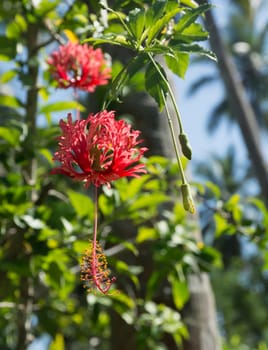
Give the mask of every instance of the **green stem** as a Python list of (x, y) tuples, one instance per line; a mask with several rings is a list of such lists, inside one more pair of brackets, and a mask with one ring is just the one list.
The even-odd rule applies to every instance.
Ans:
[[(126, 77), (127, 71), (130, 65), (136, 58), (136, 56), (135, 56), (131, 59), (130, 59), (128, 63), (122, 68), (113, 81), (111, 87), (107, 92), (102, 105), (101, 110), (107, 109), (107, 108), (109, 105), (115, 98), (120, 90), (126, 79)], [(108, 99), (108, 95), (110, 93), (111, 95)]]
[(174, 129), (172, 121), (167, 104), (164, 94), (163, 90), (161, 90), (165, 104), (167, 115), (168, 122), (170, 129), (173, 143), (176, 155), (180, 173), (181, 174), (182, 182), (181, 187), (180, 185), (181, 190), (181, 194), (182, 196), (184, 209), (192, 214), (196, 213), (195, 212), (195, 207), (193, 199), (191, 194), (191, 190), (189, 185), (186, 179), (181, 161), (177, 145), (176, 140)]
[(167, 104), (166, 99), (164, 95), (164, 92), (162, 91), (163, 98), (165, 102), (165, 106), (167, 114), (167, 118), (171, 134), (172, 140), (174, 147), (178, 164), (182, 180), (182, 184), (186, 184), (187, 182), (184, 172), (182, 164), (179, 153), (178, 147), (176, 142), (176, 138), (174, 128)]
[(130, 30), (129, 29), (129, 28), (122, 18), (120, 14), (116, 11), (115, 11), (111, 8), (106, 5), (107, 4), (102, 3), (103, 8), (112, 13), (117, 17), (129, 35), (132, 36), (132, 34)]
[[(181, 135), (183, 132), (183, 128), (181, 115), (178, 108), (173, 91), (172, 90), (169, 83), (166, 78), (162, 73), (154, 59), (150, 52), (149, 54), (148, 52), (148, 56), (155, 67), (161, 78), (165, 83), (167, 87), (170, 97), (176, 113), (177, 120), (179, 125), (180, 133)], [(165, 97), (164, 95), (164, 99), (165, 101)]]

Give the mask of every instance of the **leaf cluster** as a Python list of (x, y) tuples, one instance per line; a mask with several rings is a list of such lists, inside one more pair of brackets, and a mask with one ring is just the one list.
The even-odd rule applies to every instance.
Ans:
[(104, 5), (105, 12), (107, 10), (108, 27), (96, 35), (85, 40), (95, 45), (106, 44), (119, 46), (131, 51), (133, 57), (114, 79), (108, 95), (110, 100), (114, 99), (120, 94), (125, 82), (132, 78), (138, 71), (143, 70), (146, 90), (153, 96), (161, 109), (164, 105), (162, 90), (166, 95), (168, 92), (168, 87), (166, 83), (166, 75), (163, 69), (159, 63), (155, 63), (153, 57), (163, 57), (169, 69), (175, 74), (183, 78), (187, 70), (189, 63), (189, 55), (192, 53), (204, 55), (214, 59), (214, 55), (195, 42), (207, 40), (208, 34), (197, 21), (198, 17), (211, 7), (207, 4), (197, 7), (191, 2), (183, 3), (185, 2), (169, 1), (164, 0), (162, 1), (154, 1), (149, 7), (145, 2), (142, 6), (134, 8), (127, 13), (120, 11), (116, 11), (109, 7)]

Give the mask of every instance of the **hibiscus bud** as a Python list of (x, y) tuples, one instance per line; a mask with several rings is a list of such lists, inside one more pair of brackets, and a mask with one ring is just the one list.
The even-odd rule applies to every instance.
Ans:
[(190, 188), (189, 184), (182, 184), (181, 186), (181, 190), (183, 201), (183, 205), (185, 210), (191, 212), (189, 213), (193, 214), (195, 213), (195, 209), (194, 202), (192, 197)]
[(185, 157), (190, 160), (191, 160), (192, 156), (192, 150), (190, 145), (188, 139), (187, 135), (183, 133), (179, 134), (179, 139), (181, 147), (182, 152)]

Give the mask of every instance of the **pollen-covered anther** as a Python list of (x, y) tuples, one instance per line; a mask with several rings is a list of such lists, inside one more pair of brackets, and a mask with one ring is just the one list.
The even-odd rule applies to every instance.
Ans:
[(90, 247), (85, 252), (82, 258), (81, 267), (81, 280), (84, 286), (87, 290), (89, 292), (96, 290), (96, 289), (105, 294), (107, 294), (111, 287), (112, 283), (114, 283), (116, 279), (115, 277), (110, 278), (110, 272), (108, 268), (106, 256), (104, 255), (102, 247), (98, 244), (98, 241), (94, 247), (94, 243), (90, 241)]

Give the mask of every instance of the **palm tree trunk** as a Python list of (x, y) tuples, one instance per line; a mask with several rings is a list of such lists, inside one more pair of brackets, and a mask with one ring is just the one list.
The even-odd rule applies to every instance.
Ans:
[[(218, 59), (218, 65), (225, 87), (226, 91), (234, 116), (236, 116), (239, 127), (241, 131), (244, 142), (246, 146), (254, 168), (256, 177), (262, 192), (263, 197), (267, 202), (268, 196), (268, 172), (266, 164), (260, 149), (259, 136), (259, 129), (253, 109), (247, 97), (246, 92), (238, 72), (233, 62), (228, 54), (220, 35), (219, 30), (213, 16), (212, 11), (208, 11), (205, 18), (207, 30), (210, 32), (210, 43), (211, 47)], [(199, 0), (199, 4), (208, 2), (203, 0)]]
[[(217, 319), (214, 295), (208, 274), (203, 272), (189, 275), (188, 278), (188, 286), (190, 293), (190, 299), (183, 311), (183, 319), (187, 326), (190, 337), (183, 342), (183, 350), (220, 350), (221, 346), (220, 337), (217, 323)], [(200, 231), (196, 231), (193, 235), (196, 240), (202, 241)], [(195, 220), (199, 220), (197, 216)]]

